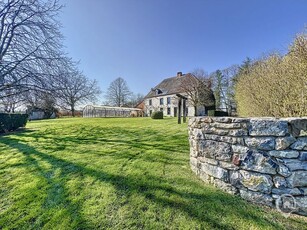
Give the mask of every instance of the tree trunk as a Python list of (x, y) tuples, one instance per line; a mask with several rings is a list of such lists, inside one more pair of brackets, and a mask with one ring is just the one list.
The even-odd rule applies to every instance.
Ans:
[(75, 111), (74, 104), (72, 104), (71, 107), (72, 117), (75, 117)]
[(181, 98), (178, 98), (178, 124), (181, 124), (181, 113), (182, 107), (181, 109), (182, 106), (182, 102), (181, 104), (182, 100)]
[(197, 116), (197, 106), (194, 106), (194, 116)]
[(186, 99), (183, 99), (183, 107), (182, 105), (183, 109), (183, 123), (186, 123)]

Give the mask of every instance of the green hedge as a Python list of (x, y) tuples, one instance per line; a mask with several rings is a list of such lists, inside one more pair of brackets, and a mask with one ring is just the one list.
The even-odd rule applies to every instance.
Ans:
[(28, 119), (28, 114), (12, 114), (0, 113), (0, 133), (6, 132), (13, 131), (21, 127), (25, 127), (26, 124)]
[(227, 112), (223, 111), (212, 110), (208, 110), (208, 116), (217, 116), (215, 117), (229, 116)]
[(153, 112), (151, 116), (152, 119), (163, 119), (163, 112), (161, 111), (156, 111), (158, 112)]

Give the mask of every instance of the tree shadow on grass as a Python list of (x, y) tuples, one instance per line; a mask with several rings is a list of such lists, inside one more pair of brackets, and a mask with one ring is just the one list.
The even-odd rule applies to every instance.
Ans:
[[(148, 175), (135, 175), (123, 176), (83, 166), (82, 164), (74, 163), (64, 159), (38, 151), (34, 148), (26, 144), (21, 142), (17, 139), (8, 138), (3, 143), (10, 147), (18, 150), (26, 156), (27, 165), (36, 167), (38, 174), (43, 176), (52, 183), (52, 179), (46, 177), (46, 174), (50, 173), (41, 168), (34, 156), (39, 158), (52, 165), (52, 170), (60, 169), (60, 177), (68, 177), (72, 174), (84, 174), (93, 177), (97, 180), (112, 185), (116, 190), (117, 196), (125, 195), (128, 199), (133, 195), (140, 195), (149, 201), (158, 204), (158, 206), (166, 207), (181, 211), (192, 218), (205, 223), (211, 228), (222, 229), (234, 229), (235, 227), (230, 224), (220, 222), (221, 216), (231, 215), (238, 218), (251, 221), (260, 228), (265, 227), (280, 229), (282, 226), (276, 223), (274, 220), (266, 219), (259, 212), (251, 212), (252, 208), (248, 207), (245, 202), (219, 191), (206, 193), (184, 192), (180, 189), (173, 186), (167, 180)], [(84, 228), (89, 228), (86, 224), (86, 219), (77, 211), (82, 205), (81, 203), (75, 204), (70, 203), (69, 197), (63, 197), (63, 202), (67, 204), (67, 209), (76, 214), (71, 214), (71, 219), (79, 219), (78, 224)], [(49, 193), (47, 199), (54, 199), (52, 193)], [(158, 195), (157, 191), (163, 191), (162, 195)], [(60, 186), (65, 187), (64, 181), (62, 181)], [(196, 182), (194, 186), (200, 186)], [(232, 213), (229, 213), (230, 209)]]
[[(37, 159), (32, 156), (40, 156), (40, 152), (29, 146), (21, 143), (16, 140), (14, 142), (10, 141), (13, 139), (8, 139), (1, 142), (3, 143), (11, 147), (11, 148), (19, 150), (25, 157), (25, 161), (24, 163), (9, 165), (9, 167), (20, 167), (28, 169), (31, 168), (31, 173), (34, 173), (43, 178), (48, 186), (47, 192), (47, 196), (41, 207), (41, 212), (44, 219), (49, 220), (50, 218), (50, 211), (54, 210), (55, 212), (61, 205), (61, 208), (65, 207), (65, 213), (71, 215), (70, 218), (76, 225), (80, 229), (88, 229), (87, 223), (79, 212), (80, 207), (79, 204), (73, 203), (70, 201), (66, 194), (65, 188), (65, 184), (59, 179), (56, 180), (52, 178), (53, 173), (54, 175), (54, 170), (59, 167), (56, 165), (52, 165), (52, 169), (47, 170), (41, 167)], [(38, 220), (36, 224), (35, 221), (41, 217), (32, 218), (30, 220), (33, 224), (35, 228), (42, 228), (47, 223), (40, 222), (43, 220)], [(0, 229), (7, 226), (1, 226), (0, 224)], [(61, 219), (56, 222), (61, 223)], [(20, 220), (11, 220), (17, 222)]]

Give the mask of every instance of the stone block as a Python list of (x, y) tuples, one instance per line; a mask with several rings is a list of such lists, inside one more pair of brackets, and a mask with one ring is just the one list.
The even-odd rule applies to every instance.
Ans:
[(232, 154), (231, 150), (230, 145), (226, 143), (209, 140), (204, 140), (200, 146), (200, 150), (205, 157), (216, 159), (218, 160), (229, 161), (231, 160)]
[(213, 134), (219, 135), (222, 136), (228, 135), (229, 131), (230, 130), (218, 129), (214, 129)]
[(279, 163), (277, 169), (278, 174), (283, 175), (281, 176), (287, 177), (291, 175), (291, 173), (290, 169), (281, 163)]
[(292, 136), (288, 136), (286, 137), (282, 137), (276, 138), (276, 147), (275, 145), (276, 150), (282, 150), (286, 149), (297, 140)]
[(224, 123), (228, 123), (232, 122), (232, 118), (230, 117), (215, 117), (212, 119), (216, 122)]
[(277, 188), (282, 189), (283, 189), (288, 187), (288, 184), (285, 178), (280, 176), (275, 176), (273, 179), (274, 186)]
[(232, 118), (232, 122), (235, 123), (240, 123), (247, 124), (250, 120), (250, 118)]
[(234, 170), (236, 171), (229, 171), (229, 180), (231, 185), (237, 188), (243, 188), (242, 181), (242, 176), (238, 170)]
[(297, 141), (293, 143), (290, 147), (291, 149), (300, 150), (305, 150), (305, 149), (307, 146), (307, 137), (301, 137), (297, 139)]
[(285, 194), (290, 195), (300, 195), (302, 194), (300, 190), (298, 188), (288, 189), (290, 188), (281, 189), (273, 188), (272, 190), (272, 194), (281, 195)]
[(194, 138), (197, 140), (204, 139), (204, 137), (203, 133), (201, 129), (194, 129), (193, 134)]
[(244, 144), (244, 142), (243, 138), (239, 137), (235, 137), (223, 136), (208, 134), (205, 134), (204, 137), (205, 139), (217, 141), (221, 142), (225, 142), (231, 144), (242, 144), (240, 145)]
[(231, 163), (227, 162), (220, 161), (219, 164), (219, 166), (225, 169), (234, 170), (238, 170), (239, 168), (239, 167)]
[(213, 183), (215, 186), (228, 193), (234, 195), (238, 193), (239, 192), (238, 189), (232, 186), (230, 185), (232, 184), (225, 183), (225, 182), (218, 179), (215, 179)]
[(234, 130), (229, 130), (228, 135), (231, 136), (239, 137), (246, 136), (248, 135), (248, 131), (245, 129), (236, 129)]
[(241, 137), (236, 137), (222, 136), (220, 140), (223, 142), (225, 142), (231, 144), (235, 144), (244, 145), (244, 139)]
[(190, 165), (192, 171), (197, 175), (199, 175), (199, 168), (195, 167), (194, 165)]
[(207, 163), (213, 165), (218, 165), (218, 161), (214, 160), (214, 159), (203, 157), (199, 157), (198, 160), (203, 163)]
[(283, 160), (286, 166), (292, 171), (302, 170), (306, 170), (307, 172), (307, 161), (303, 161), (290, 159), (285, 159)]
[(240, 155), (238, 154), (234, 154), (232, 160), (232, 164), (236, 166), (240, 166), (242, 161)]
[(272, 150), (274, 151), (269, 151), (269, 155), (274, 157), (283, 158), (297, 158), (299, 156), (299, 152), (295, 150), (282, 150), (280, 151), (276, 150)]
[(193, 126), (196, 120), (196, 118), (192, 117), (190, 118), (189, 118), (188, 122), (188, 126), (190, 127), (194, 127)]
[(300, 155), (299, 160), (303, 161), (307, 161), (307, 152), (300, 152)]
[(288, 123), (289, 122), (275, 119), (251, 119), (249, 125), (249, 135), (254, 136), (285, 136), (288, 132)]
[(297, 118), (293, 117), (291, 118), (282, 118), (281, 120), (288, 122), (289, 126), (289, 132), (295, 137), (296, 137), (300, 136), (301, 132), (307, 130), (307, 118)]
[(270, 194), (272, 189), (273, 184), (271, 176), (258, 173), (249, 172), (247, 171), (241, 170), (239, 171), (242, 177), (241, 184), (242, 182), (242, 185), (250, 190), (263, 193)]
[(264, 152), (252, 150), (249, 150), (245, 156), (244, 157), (241, 163), (241, 168), (247, 170), (264, 173), (269, 174), (276, 174), (276, 170), (278, 166), (278, 165), (269, 155)]
[(244, 199), (248, 200), (252, 202), (261, 204), (273, 207), (273, 198), (269, 195), (264, 194), (262, 193), (249, 191), (247, 190), (240, 190), (240, 196)]
[(261, 150), (274, 150), (275, 148), (275, 138), (271, 137), (247, 137), (244, 139), (247, 146), (251, 148), (255, 148)]
[(297, 210), (294, 212), (297, 213), (301, 215), (307, 216), (307, 196), (302, 196), (300, 197), (295, 197), (295, 201), (297, 206)]
[(241, 124), (239, 123), (215, 123), (211, 125), (214, 127), (220, 129), (234, 129), (241, 128)]
[(190, 165), (194, 165), (192, 166), (198, 167), (198, 159), (193, 157), (190, 157)]
[(204, 173), (226, 182), (230, 180), (229, 179), (228, 171), (220, 167), (211, 165), (206, 163), (201, 163), (201, 168), (200, 168), (203, 173), (204, 171)]
[(205, 173), (200, 170), (199, 173), (199, 175), (200, 179), (206, 183), (210, 183), (210, 177), (211, 179), (210, 175), (209, 175)]
[(302, 187), (304, 188), (299, 188), (303, 195), (307, 196), (307, 187)]
[(215, 128), (213, 127), (211, 127), (211, 125), (204, 123), (206, 124), (202, 124), (202, 130), (203, 134), (213, 134), (215, 130)]
[(204, 117), (200, 118), (195, 118), (198, 119), (202, 124), (202, 122), (206, 123), (210, 123), (214, 122), (212, 118), (210, 117)]
[(307, 186), (307, 171), (294, 171), (296, 172), (292, 172), (292, 174), (286, 179), (290, 187), (303, 187)]
[(213, 134), (222, 136), (227, 135), (228, 135), (229, 131), (229, 130), (222, 129), (218, 129), (210, 126), (208, 127), (203, 127), (202, 129), (204, 134)]
[(249, 148), (245, 146), (239, 145), (232, 145), (231, 148), (232, 146), (232, 151), (235, 153), (242, 154), (246, 154), (248, 152)]

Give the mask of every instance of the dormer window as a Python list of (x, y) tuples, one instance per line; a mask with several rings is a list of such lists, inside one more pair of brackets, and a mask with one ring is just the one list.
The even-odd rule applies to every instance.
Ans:
[(162, 90), (158, 89), (156, 89), (155, 93), (156, 91), (156, 95), (162, 94), (163, 93)]

